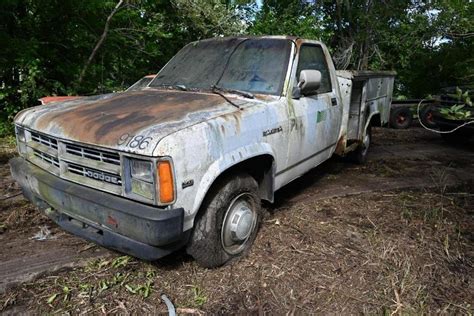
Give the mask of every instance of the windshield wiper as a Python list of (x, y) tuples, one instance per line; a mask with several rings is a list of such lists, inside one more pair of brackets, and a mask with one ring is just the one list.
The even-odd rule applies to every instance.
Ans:
[(240, 110), (241, 109), (239, 105), (238, 105), (233, 102), (228, 98), (219, 90), (212, 88), (211, 87), (211, 92), (220, 96), (227, 101), (227, 102)]
[(216, 85), (212, 85), (211, 88), (213, 92), (218, 91), (226, 93), (232, 93), (240, 95), (246, 98), (252, 99), (256, 97), (252, 94), (252, 93), (240, 90), (234, 89), (229, 89), (220, 87)]

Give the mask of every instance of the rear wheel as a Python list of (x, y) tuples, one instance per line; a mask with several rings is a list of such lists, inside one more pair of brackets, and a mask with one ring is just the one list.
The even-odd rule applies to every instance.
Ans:
[(392, 128), (399, 129), (405, 129), (409, 127), (412, 123), (413, 120), (412, 115), (409, 109), (407, 108), (396, 108), (391, 111), (390, 118), (390, 124)]
[(246, 255), (254, 241), (261, 221), (262, 215), (260, 204), (260, 199), (257, 193), (258, 186), (256, 181), (250, 175), (242, 174), (227, 177), (216, 183), (203, 204), (200, 216), (196, 218), (195, 225), (187, 251), (201, 266), (212, 268), (220, 266), (236, 258)]
[(350, 153), (349, 159), (358, 164), (362, 164), (366, 163), (368, 157), (368, 153), (370, 146), (372, 137), (371, 126), (369, 125), (363, 138), (362, 142), (354, 152)]
[(433, 110), (432, 106), (428, 105), (420, 111), (420, 119), (421, 121), (426, 127), (433, 128), (437, 127), (436, 123), (434, 121)]

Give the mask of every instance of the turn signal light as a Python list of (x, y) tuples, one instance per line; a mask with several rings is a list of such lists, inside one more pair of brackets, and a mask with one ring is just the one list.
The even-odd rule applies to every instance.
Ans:
[(171, 164), (169, 161), (159, 161), (157, 169), (158, 169), (159, 189), (159, 197), (161, 203), (169, 203), (173, 202), (175, 197), (174, 194), (174, 185)]

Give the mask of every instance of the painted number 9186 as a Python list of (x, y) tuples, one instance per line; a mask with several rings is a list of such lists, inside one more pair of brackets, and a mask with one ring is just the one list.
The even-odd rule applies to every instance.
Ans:
[(124, 145), (127, 147), (132, 148), (145, 149), (149, 146), (151, 141), (152, 141), (152, 137), (147, 137), (140, 135), (131, 135), (127, 133), (126, 133), (121, 136), (120, 137), (117, 143), (119, 145)]

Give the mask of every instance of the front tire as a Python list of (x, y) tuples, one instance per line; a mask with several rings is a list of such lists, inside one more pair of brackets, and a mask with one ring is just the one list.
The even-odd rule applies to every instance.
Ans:
[(221, 266), (235, 259), (246, 255), (254, 242), (262, 217), (262, 212), (260, 204), (260, 199), (257, 193), (258, 185), (254, 178), (245, 174), (241, 174), (226, 177), (217, 182), (213, 187), (204, 201), (202, 208), (195, 221), (195, 226), (186, 251), (203, 267), (212, 268)]

